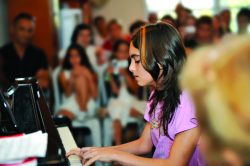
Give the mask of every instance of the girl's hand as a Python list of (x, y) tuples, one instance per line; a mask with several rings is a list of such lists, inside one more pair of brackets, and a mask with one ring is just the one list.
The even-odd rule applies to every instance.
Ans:
[(110, 148), (99, 148), (95, 147), (97, 148), (82, 148), (81, 151), (82, 156), (81, 156), (83, 159), (82, 163), (83, 161), (84, 166), (88, 166), (95, 162), (95, 161), (110, 162), (114, 161), (116, 155), (119, 155), (120, 151)]
[(82, 159), (81, 153), (81, 149), (79, 148), (73, 148), (75, 149), (71, 149), (68, 153), (67, 151), (66, 156), (67, 158), (72, 155), (75, 155), (81, 158)]

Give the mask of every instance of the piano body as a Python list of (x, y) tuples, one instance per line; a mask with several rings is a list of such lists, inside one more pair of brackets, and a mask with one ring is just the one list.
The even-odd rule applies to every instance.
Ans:
[[(73, 156), (68, 159), (65, 156), (66, 151), (72, 148), (77, 148), (76, 144), (71, 134), (70, 130), (66, 127), (61, 127), (57, 128), (54, 123), (51, 113), (45, 99), (42, 91), (37, 82), (35, 78), (30, 77), (26, 78), (16, 79), (15, 85), (6, 93), (12, 97), (12, 109), (8, 113), (10, 112), (14, 115), (2, 115), (7, 113), (0, 110), (1, 134), (12, 134), (17, 133), (17, 131), (24, 133), (29, 133), (34, 132), (40, 130), (48, 133), (48, 144), (46, 156), (45, 158), (38, 158), (38, 165), (45, 166), (59, 165), (68, 166), (66, 165), (78, 166), (82, 165), (80, 160), (77, 156)], [(10, 128), (11, 125), (8, 123), (14, 123), (15, 127)], [(12, 121), (14, 116), (14, 122)]]

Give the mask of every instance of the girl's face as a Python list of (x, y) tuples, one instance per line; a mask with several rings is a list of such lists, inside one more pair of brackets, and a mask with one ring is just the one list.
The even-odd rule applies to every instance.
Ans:
[(138, 85), (143, 86), (151, 85), (154, 86), (155, 84), (155, 82), (149, 72), (146, 71), (143, 67), (141, 63), (140, 55), (140, 51), (136, 48), (134, 46), (132, 42), (130, 43), (129, 54), (131, 58), (131, 65), (130, 63), (129, 69), (133, 74), (136, 80)]
[(129, 58), (129, 47), (125, 44), (120, 44), (119, 48), (118, 49), (115, 54), (116, 58), (119, 60), (125, 60)]
[(90, 44), (91, 38), (91, 32), (88, 30), (81, 30), (78, 35), (77, 38), (77, 44), (81, 45), (82, 47), (86, 47)]
[(81, 63), (81, 58), (78, 51), (75, 49), (71, 49), (69, 53), (70, 53), (70, 59), (69, 57), (70, 64), (72, 65), (72, 69), (73, 68), (80, 65)]

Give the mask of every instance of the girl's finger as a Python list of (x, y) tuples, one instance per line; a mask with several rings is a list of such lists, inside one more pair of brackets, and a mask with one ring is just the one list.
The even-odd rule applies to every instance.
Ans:
[(93, 147), (84, 147), (86, 148), (81, 148), (81, 153), (86, 153), (84, 152), (91, 150), (89, 149), (93, 149)]
[(94, 163), (94, 162), (98, 160), (98, 157), (96, 156), (92, 158), (87, 161), (84, 165), (85, 166), (89, 166)]
[(79, 157), (80, 153), (80, 148), (77, 148), (73, 149), (66, 153), (66, 157), (69, 157), (71, 155), (78, 155)]
[(95, 152), (91, 152), (87, 151), (89, 152), (84, 153), (84, 155), (82, 156), (84, 160), (87, 160), (91, 158), (95, 157)]

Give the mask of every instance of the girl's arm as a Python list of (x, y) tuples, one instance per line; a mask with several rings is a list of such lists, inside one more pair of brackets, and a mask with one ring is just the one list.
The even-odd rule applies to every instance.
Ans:
[(199, 138), (200, 132), (199, 128), (195, 128), (183, 132), (176, 135), (174, 142), (171, 149), (170, 154), (168, 159), (153, 159), (140, 157), (130, 154), (122, 152), (118, 152), (117, 154), (113, 154), (112, 157), (112, 161), (116, 161), (122, 164), (122, 165), (141, 166), (150, 166), (154, 165), (161, 166), (181, 166), (188, 165), (189, 161), (190, 160), (197, 145), (198, 140)]
[(145, 154), (151, 152), (153, 145), (151, 140), (150, 131), (150, 125), (151, 124), (147, 123), (144, 128), (143, 132), (140, 138), (134, 141), (124, 144), (116, 146), (104, 147), (89, 147), (80, 149), (80, 148), (73, 149), (69, 151), (66, 155), (67, 157), (71, 155), (76, 155), (82, 158), (80, 151), (83, 152), (84, 152), (95, 149), (104, 149), (108, 150), (108, 149), (116, 151), (122, 151), (127, 153), (131, 153), (137, 155)]
[(147, 153), (151, 152), (152, 148), (153, 148), (153, 144), (151, 139), (150, 130), (150, 123), (147, 123), (144, 128), (144, 129), (140, 138), (134, 141), (124, 144), (121, 145), (108, 147), (108, 148), (112, 148), (116, 150), (123, 151), (129, 153), (131, 153), (137, 155), (147, 154)]
[(63, 72), (61, 72), (59, 76), (59, 81), (62, 87), (63, 91), (66, 96), (70, 96), (73, 90), (72, 86), (72, 82), (71, 84), (70, 80), (66, 79), (66, 78)]
[[(84, 165), (87, 166), (96, 161), (101, 161), (108, 162), (115, 161), (123, 165), (138, 166), (150, 166), (154, 165), (161, 166), (181, 166), (188, 165), (189, 161), (190, 160), (195, 149), (199, 138), (200, 132), (199, 128), (194, 128), (180, 133), (176, 135), (174, 142), (171, 149), (170, 154), (168, 159), (155, 159), (139, 157), (129, 153), (115, 149), (111, 148), (96, 148), (88, 149), (85, 153), (84, 150), (81, 154), (83, 161)], [(135, 150), (138, 147), (134, 147)]]

